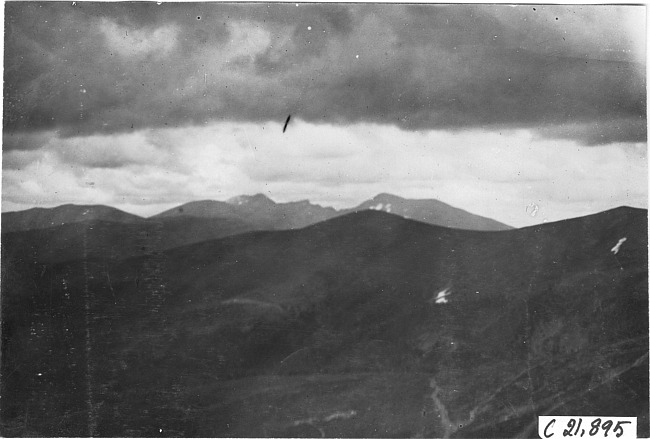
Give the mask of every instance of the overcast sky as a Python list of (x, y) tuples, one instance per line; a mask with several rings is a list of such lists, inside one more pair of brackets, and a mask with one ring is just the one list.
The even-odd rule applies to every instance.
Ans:
[[(347, 208), (384, 191), (411, 198), (434, 198), (517, 227), (587, 214), (622, 205), (648, 208), (648, 189), (645, 56), (645, 6), (313, 4), (94, 3), (6, 2), (5, 13), (2, 211), (70, 204), (109, 204), (145, 216), (194, 199), (219, 199), (262, 192), (279, 202), (306, 199), (325, 205)], [(292, 117), (285, 133), (281, 130), (289, 113)]]

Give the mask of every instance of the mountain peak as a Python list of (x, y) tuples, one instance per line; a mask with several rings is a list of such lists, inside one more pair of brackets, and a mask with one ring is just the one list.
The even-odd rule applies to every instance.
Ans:
[(265, 204), (269, 205), (271, 204), (275, 204), (275, 202), (265, 195), (260, 193), (253, 195), (242, 195), (236, 196), (231, 198), (226, 201), (228, 204), (239, 205), (249, 204), (253, 203), (258, 204)]
[(350, 210), (369, 210), (382, 211), (423, 222), (436, 225), (453, 228), (488, 231), (505, 230), (510, 229), (511, 227), (488, 218), (482, 217), (451, 206), (436, 199), (409, 199), (386, 193), (381, 193)]
[(383, 202), (387, 202), (404, 201), (405, 199), (401, 197), (392, 194), (386, 193), (380, 193), (373, 198), (372, 201)]

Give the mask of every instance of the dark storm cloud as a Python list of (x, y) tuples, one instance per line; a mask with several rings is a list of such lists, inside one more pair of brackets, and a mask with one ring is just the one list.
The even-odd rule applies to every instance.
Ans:
[[(646, 140), (644, 33), (632, 28), (628, 17), (645, 13), (644, 7), (564, 6), (426, 5), (207, 4), (103, 3), (13, 3), (6, 3), (4, 128), (7, 133), (31, 130), (56, 130), (60, 136), (73, 136), (99, 132), (127, 132), (145, 127), (177, 127), (219, 120), (284, 122), (288, 113), (307, 121), (333, 123), (371, 122), (396, 125), (405, 129), (532, 128), (545, 137), (574, 139), (586, 144)], [(5, 148), (29, 148), (19, 142), (10, 142)]]

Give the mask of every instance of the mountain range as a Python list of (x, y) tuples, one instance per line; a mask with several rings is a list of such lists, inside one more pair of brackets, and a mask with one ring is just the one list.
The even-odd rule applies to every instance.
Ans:
[(80, 256), (103, 258), (134, 256), (217, 238), (259, 230), (275, 230), (296, 229), (353, 212), (365, 210), (381, 210), (407, 217), (414, 217), (433, 224), (466, 229), (489, 230), (510, 229), (506, 225), (452, 207), (436, 200), (409, 200), (383, 193), (351, 209), (337, 210), (303, 201), (284, 203), (276, 203), (262, 194), (237, 196), (224, 202), (211, 200), (190, 202), (148, 218), (139, 217), (109, 206), (68, 204), (49, 209), (36, 208), (23, 211), (3, 213), (1, 226), (6, 258), (33, 258), (40, 263), (76, 259)]
[[(2, 353), (0, 399), (2, 436), (303, 437), (537, 437), (538, 415), (637, 416), (639, 437), (648, 436), (648, 295), (647, 210), (624, 207), (580, 218), (497, 232), (429, 224), (404, 217), (449, 221), (452, 215), (436, 202), (414, 202), (381, 195), (353, 210), (312, 222), (324, 208), (275, 203), (260, 196), (187, 204), (149, 219), (108, 220), (104, 218), (2, 234)], [(453, 224), (467, 227), (479, 220), (464, 216)], [(185, 226), (191, 217), (201, 237)], [(210, 233), (204, 232), (206, 224), (216, 224)]]
[[(383, 210), (390, 213), (432, 224), (471, 230), (508, 230), (511, 226), (458, 209), (436, 200), (411, 200), (388, 194), (380, 194), (354, 208), (338, 210), (331, 207), (323, 207), (305, 200), (285, 203), (276, 203), (262, 193), (251, 196), (244, 195), (232, 198), (224, 202), (211, 200), (189, 202), (150, 217), (148, 221), (178, 221), (182, 219), (194, 218), (227, 220), (231, 227), (237, 224), (239, 231), (296, 229), (352, 212), (370, 209)], [(69, 204), (50, 209), (37, 208), (16, 212), (7, 212), (2, 214), (2, 232), (9, 232), (48, 228), (61, 225), (92, 220), (100, 220), (128, 224), (141, 223), (146, 219), (106, 206), (89, 206)]]

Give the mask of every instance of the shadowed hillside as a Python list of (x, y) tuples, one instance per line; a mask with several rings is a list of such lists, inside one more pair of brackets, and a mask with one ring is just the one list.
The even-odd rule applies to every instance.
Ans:
[(2, 233), (2, 258), (34, 261), (40, 263), (52, 263), (83, 258), (93, 258), (105, 260), (121, 259), (134, 256), (143, 255), (171, 248), (242, 233), (253, 230), (253, 226), (241, 220), (221, 218), (204, 218), (185, 216), (140, 221), (131, 223), (124, 223), (99, 220), (90, 220), (41, 229)]
[(639, 436), (648, 436), (648, 353), (647, 210), (620, 208), (587, 217), (516, 230), (491, 233), (437, 227), (372, 210), (348, 214), (298, 230), (253, 232), (123, 258), (102, 259), (103, 252), (67, 260), (3, 259), (2, 427), (4, 436), (160, 436), (535, 437), (538, 415), (639, 416)]

